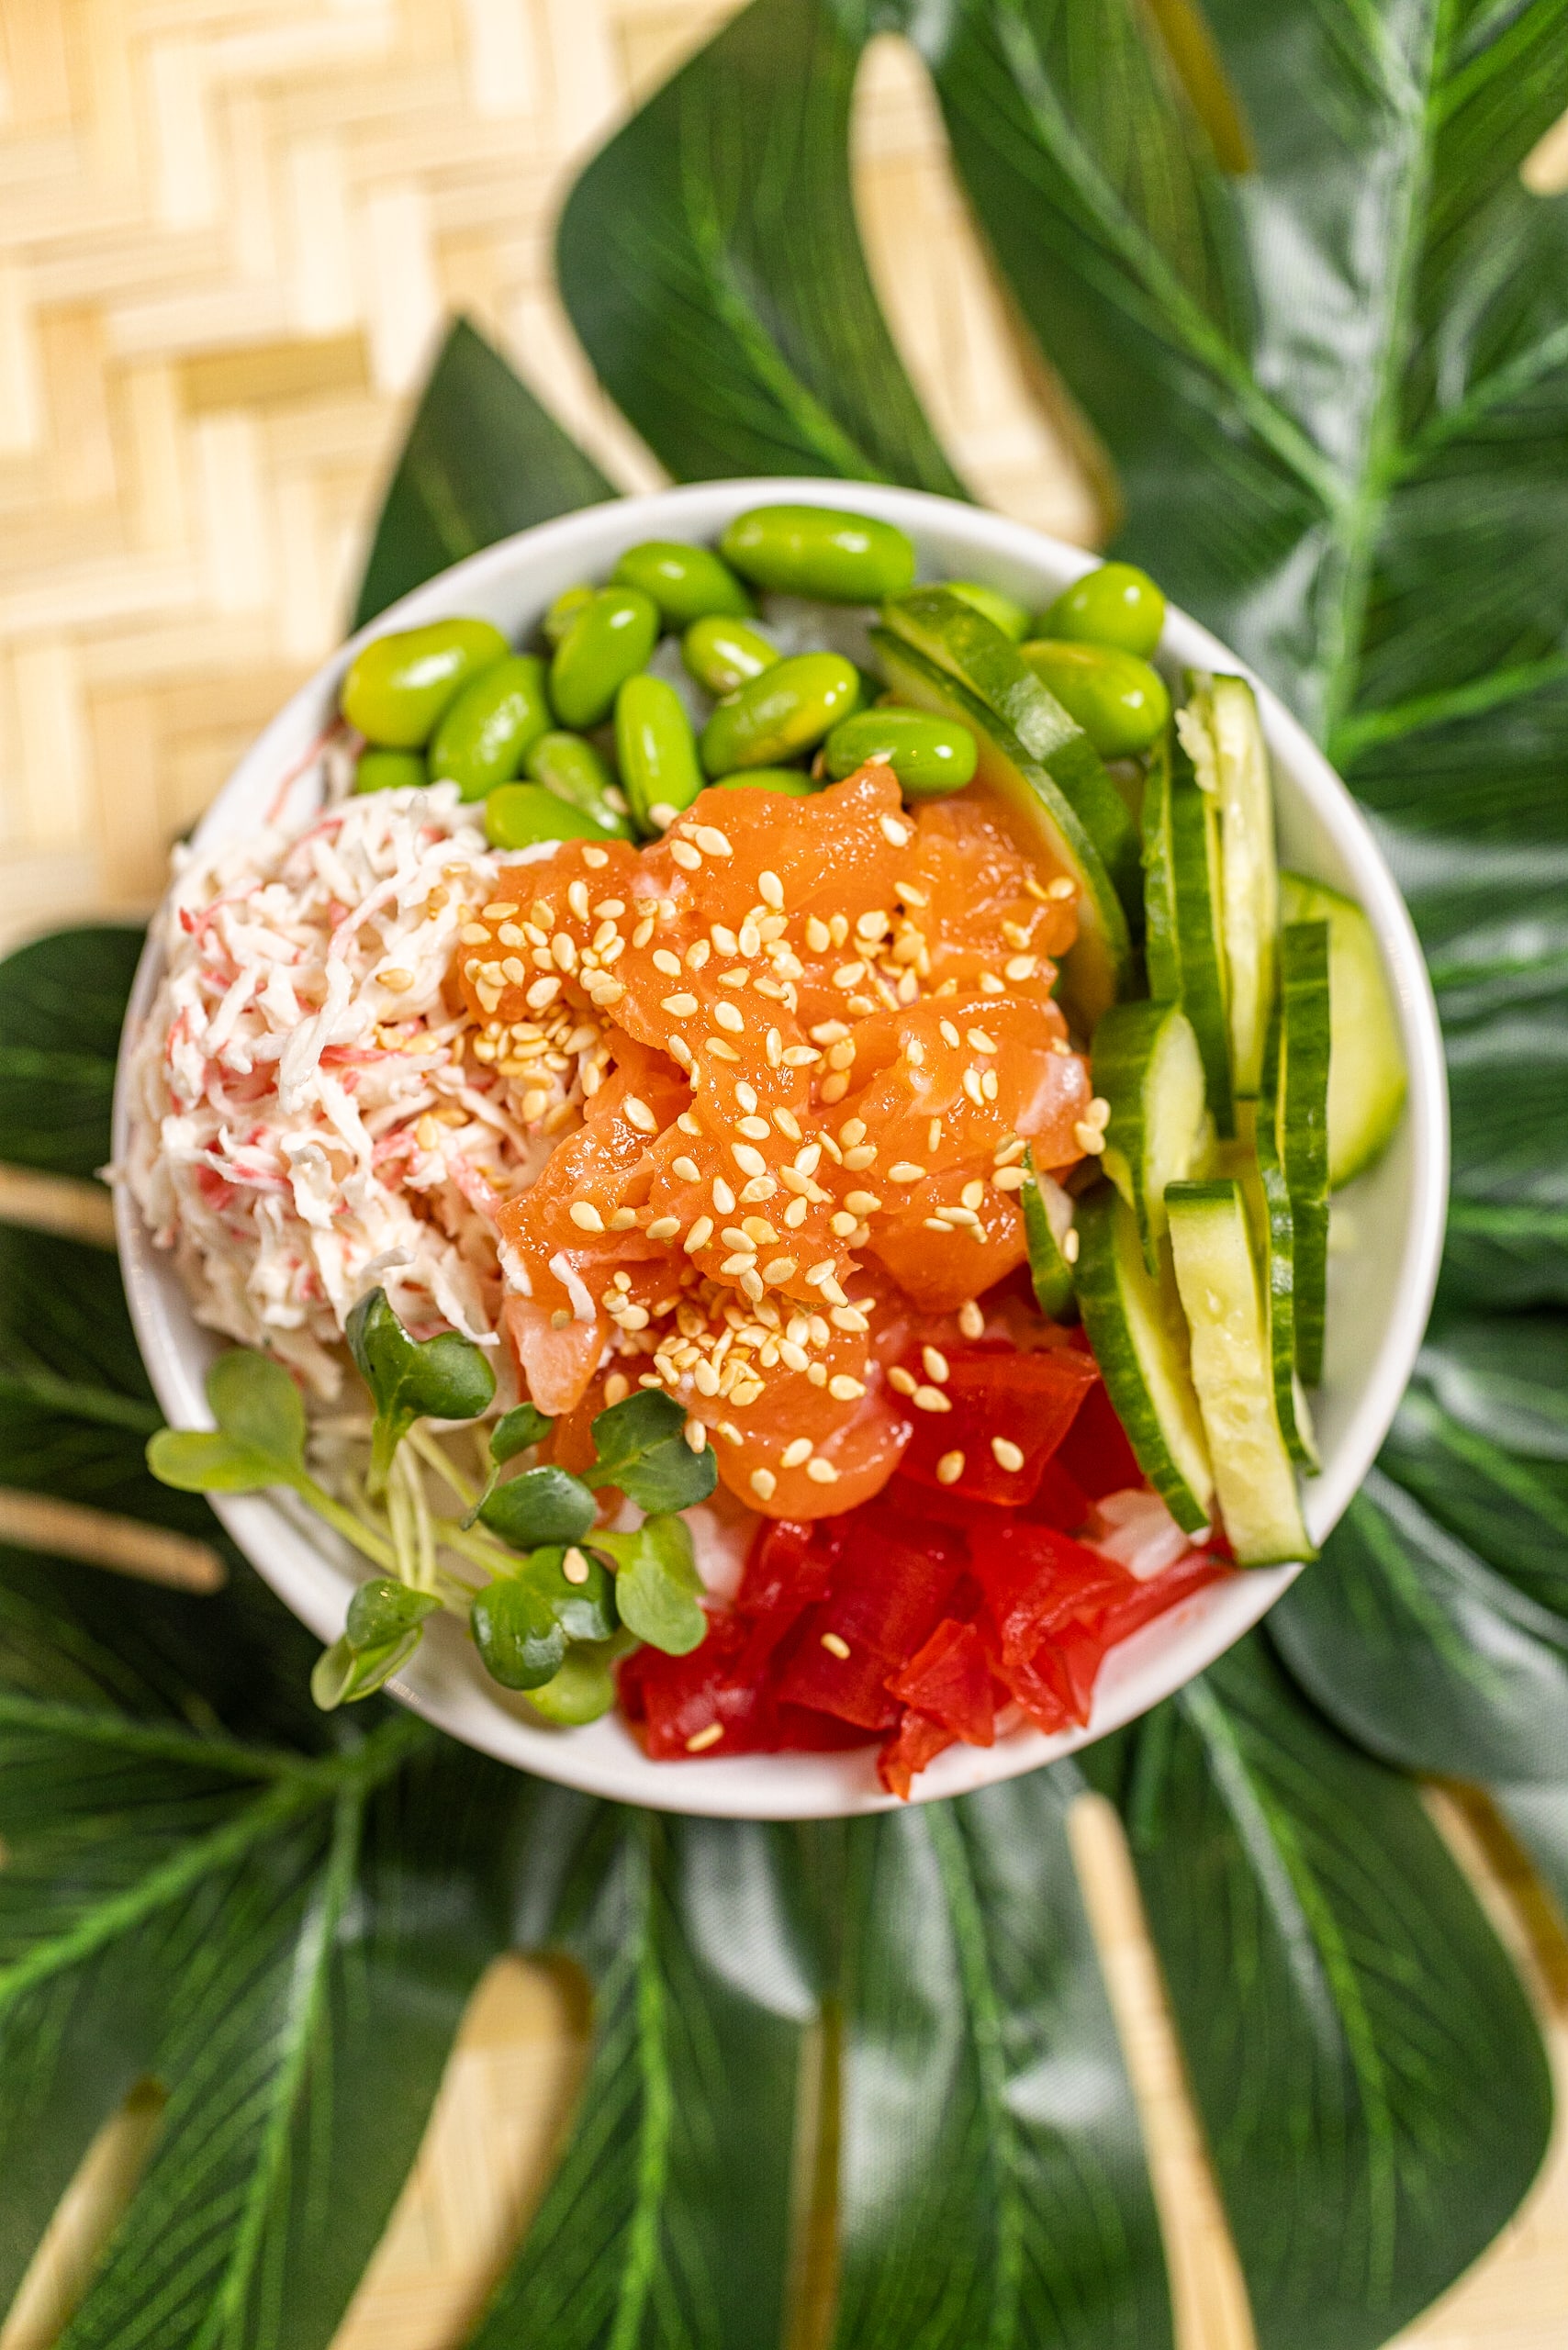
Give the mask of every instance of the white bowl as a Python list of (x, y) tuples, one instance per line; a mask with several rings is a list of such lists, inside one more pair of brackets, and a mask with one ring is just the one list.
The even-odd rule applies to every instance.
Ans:
[[(1325, 1381), (1315, 1405), (1324, 1466), (1305, 1493), (1307, 1526), (1319, 1543), (1339, 1517), (1376, 1454), (1407, 1381), (1430, 1307), (1444, 1227), (1448, 1164), (1447, 1095), (1436, 1008), (1408, 914), (1366, 822), (1326, 759), (1274, 696), (1260, 685), (1259, 700), (1273, 761), (1282, 858), (1358, 899), (1372, 923), (1399, 1016), (1409, 1076), (1408, 1109), (1381, 1163), (1336, 1202)], [(997, 515), (934, 496), (871, 485), (763, 479), (692, 486), (588, 509), (498, 543), (417, 589), (371, 624), (364, 637), (454, 613), (487, 615), (512, 640), (527, 638), (557, 592), (578, 580), (605, 578), (623, 548), (653, 536), (711, 541), (738, 511), (783, 498), (865, 510), (902, 527), (919, 548), (922, 576), (980, 577), (1040, 609), (1095, 559)], [(650, 1762), (616, 1716), (566, 1733), (540, 1725), (487, 1677), (455, 1623), (442, 1621), (393, 1693), (450, 1734), (510, 1763), (601, 1796), (663, 1809), (762, 1819), (839, 1816), (892, 1807), (876, 1778), (873, 1751)], [(1204, 1670), (1264, 1614), (1299, 1568), (1236, 1574), (1203, 1591), (1126, 1641), (1105, 1660), (1089, 1728), (1052, 1737), (1020, 1729), (988, 1750), (951, 1747), (914, 1781), (914, 1800), (950, 1796), (1023, 1773), (1128, 1722)], [(202, 1383), (218, 1342), (196, 1326), (167, 1257), (155, 1250), (123, 1184), (116, 1200), (122, 1263), (135, 1326), (156, 1393), (171, 1425), (209, 1425)], [(219, 1516), (273, 1588), (324, 1642), (340, 1632), (355, 1572), (305, 1520), (265, 1495), (216, 1500)], [(343, 648), (293, 698), (241, 761), (202, 821), (196, 840), (204, 847), (252, 829), (335, 711), (339, 682), (361, 637)], [(1160, 649), (1166, 665), (1236, 669), (1235, 657), (1187, 616), (1170, 610)], [(128, 1013), (128, 1037), (146, 1015), (159, 976), (159, 957), (150, 946), (140, 967)], [(116, 1105), (116, 1155), (124, 1158), (129, 1105), (123, 1083)]]

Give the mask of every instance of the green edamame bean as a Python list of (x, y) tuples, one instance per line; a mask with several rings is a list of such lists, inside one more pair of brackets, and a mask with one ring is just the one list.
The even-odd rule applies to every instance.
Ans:
[(682, 542), (648, 541), (623, 552), (612, 573), (612, 584), (639, 588), (654, 599), (667, 628), (683, 629), (704, 615), (751, 616), (756, 609), (748, 591), (719, 556), (707, 547)]
[(486, 834), (492, 847), (518, 850), (539, 842), (604, 837), (603, 828), (589, 816), (558, 798), (544, 786), (530, 783), (506, 783), (496, 788), (484, 801)]
[(354, 792), (360, 794), (386, 789), (423, 787), (429, 780), (426, 761), (418, 752), (367, 747), (361, 755), (355, 767)]
[(527, 1693), (530, 1706), (552, 1723), (568, 1727), (583, 1726), (604, 1716), (615, 1702), (615, 1684), (612, 1667), (617, 1651), (612, 1643), (572, 1642), (553, 1679)]
[(1102, 758), (1119, 758), (1148, 748), (1170, 720), (1170, 696), (1162, 677), (1146, 661), (1117, 648), (1081, 642), (1040, 639), (1026, 643), (1019, 648), (1025, 662), (1082, 729)]
[(948, 592), (969, 604), (991, 621), (1014, 643), (1019, 643), (1030, 633), (1031, 616), (1027, 609), (1010, 596), (985, 584), (968, 581), (943, 582)]
[(481, 800), (493, 787), (516, 778), (527, 750), (552, 724), (546, 691), (544, 663), (535, 655), (510, 655), (485, 670), (465, 686), (442, 717), (431, 746), (430, 767), (433, 779), (456, 781), (465, 800)]
[(549, 694), (558, 717), (567, 728), (582, 729), (598, 725), (609, 715), (620, 686), (627, 677), (644, 667), (658, 638), (658, 610), (651, 598), (637, 588), (613, 588), (599, 590), (575, 614), (552, 659)]
[(768, 767), (739, 771), (716, 778), (711, 788), (722, 789), (747, 789), (770, 791), (788, 796), (812, 796), (822, 788), (803, 769)]
[(913, 583), (916, 565), (915, 549), (907, 536), (894, 526), (869, 517), (814, 505), (783, 504), (756, 508), (734, 519), (720, 538), (720, 551), (735, 570), (761, 588), (838, 603), (873, 603), (903, 591)]
[(728, 774), (736, 769), (783, 765), (816, 745), (838, 721), (856, 708), (861, 686), (855, 666), (841, 655), (815, 652), (782, 659), (717, 705), (702, 733), (700, 748), (703, 766), (710, 775)]
[(731, 693), (781, 658), (776, 647), (756, 630), (728, 615), (708, 615), (694, 621), (682, 637), (682, 661), (689, 675), (714, 695)]
[(604, 759), (587, 738), (568, 732), (553, 730), (537, 739), (524, 759), (524, 772), (532, 781), (544, 787), (595, 822), (605, 834), (622, 838), (633, 838), (633, 829), (626, 816), (626, 803)]
[(978, 754), (975, 738), (966, 726), (893, 705), (852, 714), (834, 728), (824, 744), (824, 766), (829, 778), (842, 780), (872, 759), (890, 765), (902, 790), (911, 797), (938, 797), (962, 789), (974, 775)]
[(339, 695), (342, 717), (376, 746), (415, 750), (425, 745), (448, 706), (469, 678), (508, 655), (507, 641), (490, 622), (477, 619), (454, 618), (375, 638), (361, 649), (348, 670)]
[(591, 584), (580, 584), (567, 588), (555, 598), (548, 609), (541, 624), (542, 632), (546, 642), (553, 649), (560, 643), (576, 617), (591, 601), (598, 591)]
[(1146, 657), (1158, 645), (1165, 618), (1165, 597), (1154, 579), (1136, 565), (1110, 561), (1081, 578), (1058, 597), (1038, 623), (1041, 638), (1087, 642)]
[(645, 833), (664, 830), (676, 813), (692, 803), (704, 783), (692, 727), (678, 692), (666, 681), (644, 672), (627, 678), (618, 692), (615, 708), (616, 754), (621, 775), (634, 819)]

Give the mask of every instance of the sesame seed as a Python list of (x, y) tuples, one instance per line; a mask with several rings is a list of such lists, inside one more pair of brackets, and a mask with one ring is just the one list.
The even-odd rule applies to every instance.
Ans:
[(612, 1231), (622, 1231), (635, 1228), (637, 1222), (636, 1212), (628, 1205), (615, 1210), (610, 1216), (609, 1228)]
[(991, 971), (984, 971), (980, 976), (980, 990), (982, 994), (988, 996), (999, 996), (1004, 992), (1003, 981)]
[(977, 1178), (966, 1183), (960, 1193), (960, 1199), (963, 1205), (972, 1211), (976, 1211), (981, 1206), (984, 1197), (984, 1183)]
[(1060, 1246), (1060, 1252), (1066, 1263), (1072, 1267), (1078, 1261), (1080, 1251), (1080, 1236), (1076, 1226), (1070, 1226), (1064, 1235)]
[(609, 863), (608, 851), (596, 845), (587, 845), (581, 852), (584, 864), (592, 869), (599, 869)]
[(713, 1058), (731, 1064), (738, 1064), (740, 1058), (738, 1051), (722, 1038), (710, 1036), (704, 1039), (704, 1049)]
[(788, 1443), (780, 1457), (781, 1467), (791, 1469), (802, 1465), (811, 1458), (814, 1449), (812, 1439), (802, 1436)]
[(756, 1141), (767, 1139), (771, 1130), (767, 1121), (759, 1116), (748, 1115), (737, 1122), (737, 1131), (749, 1139)]
[(730, 856), (733, 853), (732, 845), (727, 836), (717, 828), (710, 825), (699, 826), (694, 836), (699, 848), (707, 856), (722, 858)]
[(845, 1205), (846, 1210), (857, 1220), (876, 1212), (881, 1207), (881, 1201), (878, 1195), (863, 1190), (857, 1190), (846, 1194)]
[(711, 1194), (715, 1209), (722, 1214), (733, 1214), (736, 1203), (733, 1188), (720, 1176), (714, 1179), (711, 1188)]
[(1025, 982), (1034, 976), (1036, 967), (1036, 959), (1034, 956), (1020, 954), (1010, 958), (1003, 967), (1003, 975), (1008, 981), (1014, 983)]
[(458, 934), (461, 943), (469, 946), (483, 946), (489, 944), (489, 931), (480, 923), (469, 923), (460, 928)]
[(912, 835), (908, 828), (885, 812), (879, 819), (880, 828), (886, 840), (894, 847), (901, 848), (908, 845)]
[(982, 1107), (984, 1102), (981, 1077), (971, 1066), (964, 1070), (962, 1083), (965, 1095), (978, 1107)]
[(520, 910), (513, 901), (496, 901), (488, 903), (481, 910), (486, 922), (498, 923), (514, 917)]
[(609, 1406), (623, 1400), (631, 1391), (629, 1381), (621, 1372), (613, 1372), (605, 1379), (603, 1390), (605, 1404)]
[(672, 1016), (678, 1018), (689, 1017), (698, 1010), (698, 1001), (696, 996), (689, 993), (680, 992), (669, 996), (662, 1000), (660, 1008)]
[(938, 1386), (931, 1385), (920, 1385), (915, 1388), (911, 1399), (917, 1409), (929, 1412), (946, 1412), (952, 1408), (950, 1400)]
[(734, 1278), (753, 1269), (756, 1261), (755, 1251), (748, 1244), (745, 1251), (733, 1254), (722, 1260), (719, 1270), (727, 1277)]
[(749, 1144), (739, 1143), (731, 1145), (731, 1154), (737, 1167), (747, 1176), (761, 1176), (767, 1172), (767, 1162), (760, 1152)]
[(629, 1095), (623, 1101), (622, 1107), (626, 1119), (636, 1129), (645, 1135), (657, 1132), (657, 1122), (654, 1113), (639, 1097)]
[(1085, 1120), (1080, 1120), (1074, 1126), (1074, 1136), (1080, 1148), (1085, 1155), (1099, 1155), (1103, 1152), (1105, 1146), (1104, 1135), (1099, 1127), (1092, 1125)]
[(686, 1421), (683, 1432), (687, 1447), (693, 1454), (700, 1455), (707, 1449), (708, 1432), (704, 1423), (694, 1416)]
[(927, 1170), (924, 1166), (911, 1160), (902, 1160), (895, 1163), (888, 1171), (888, 1178), (890, 1181), (903, 1185), (913, 1184), (924, 1180)]
[(691, 1227), (683, 1245), (685, 1253), (694, 1254), (705, 1246), (711, 1237), (714, 1227), (712, 1219), (706, 1214), (698, 1218)]
[(797, 1270), (798, 1261), (794, 1257), (783, 1256), (771, 1260), (762, 1269), (764, 1281), (769, 1285), (779, 1286), (790, 1279)]
[(700, 868), (701, 861), (701, 851), (690, 841), (681, 838), (670, 843), (670, 855), (674, 862), (682, 869), (689, 872), (694, 872)]
[(562, 1562), (563, 1578), (574, 1585), (585, 1584), (589, 1579), (589, 1564), (582, 1550), (576, 1546), (570, 1546), (565, 1552)]
[(744, 1015), (733, 1002), (724, 1001), (715, 1004), (713, 1015), (717, 1024), (733, 1034), (743, 1034), (745, 1030)]
[(971, 1299), (965, 1302), (958, 1310), (958, 1320), (961, 1335), (969, 1340), (978, 1339), (984, 1334), (985, 1319), (983, 1312), (976, 1301)]
[(750, 1474), (749, 1483), (754, 1493), (763, 1501), (770, 1500), (776, 1491), (777, 1480), (773, 1472), (766, 1468), (758, 1468)]
[(925, 1056), (924, 1045), (918, 1037), (909, 1040), (905, 1047), (906, 1058), (912, 1066), (918, 1068), (924, 1066)]
[(758, 876), (757, 886), (760, 897), (771, 909), (781, 910), (784, 904), (784, 894), (781, 882), (778, 875), (770, 869), (764, 869)]
[(1047, 886), (1047, 894), (1052, 900), (1062, 901), (1071, 898), (1075, 893), (1075, 884), (1070, 878), (1064, 875), (1056, 877)]
[(984, 1031), (977, 1027), (972, 1027), (967, 1033), (967, 1041), (971, 1049), (985, 1055), (994, 1055), (998, 1048), (994, 1040)]
[(823, 1080), (820, 1089), (820, 1099), (824, 1105), (833, 1106), (842, 1100), (848, 1090), (849, 1079), (847, 1072), (840, 1070), (830, 1074)]
[(936, 1348), (928, 1344), (923, 1348), (922, 1360), (928, 1379), (938, 1385), (945, 1384), (949, 1377), (949, 1366), (946, 1358)]
[(682, 1155), (672, 1161), (671, 1171), (678, 1180), (689, 1182), (699, 1182), (701, 1179), (700, 1170), (697, 1164), (689, 1156)]
[(806, 1475), (813, 1482), (826, 1485), (838, 1482), (839, 1472), (831, 1462), (822, 1457), (813, 1457), (806, 1465)]
[(1002, 1167), (995, 1170), (991, 1178), (993, 1188), (1002, 1193), (1015, 1192), (1021, 1189), (1025, 1180), (1025, 1170), (1021, 1167)]
[(864, 977), (866, 968), (863, 962), (852, 962), (837, 968), (832, 974), (832, 983), (834, 988), (845, 990), (857, 987)]
[(677, 978), (680, 976), (681, 965), (678, 957), (668, 949), (663, 947), (655, 950), (651, 959), (655, 968), (666, 976)]
[(769, 1066), (777, 1069), (782, 1061), (783, 1054), (781, 1036), (778, 1027), (768, 1029), (766, 1040), (766, 1052)]
[(525, 1001), (531, 1010), (538, 1011), (543, 1009), (554, 1000), (561, 990), (559, 979), (551, 978), (536, 980), (527, 988)]
[(841, 1162), (846, 1170), (852, 1172), (863, 1171), (874, 1163), (878, 1156), (877, 1146), (869, 1144), (860, 1144), (844, 1151)]
[(687, 1752), (695, 1754), (706, 1751), (720, 1741), (723, 1735), (723, 1725), (716, 1720), (686, 1740), (685, 1744)]
[(999, 1436), (991, 1438), (991, 1448), (997, 1464), (1007, 1473), (1015, 1473), (1022, 1470), (1025, 1458), (1022, 1449), (1015, 1442)]
[(936, 1462), (935, 1472), (938, 1483), (946, 1486), (957, 1483), (963, 1474), (965, 1467), (965, 1455), (961, 1450), (954, 1449), (944, 1453)]
[[(666, 1050), (690, 1074), (692, 1070), (693, 1057), (691, 1049), (680, 1036), (673, 1035), (667, 1040)], [(617, 1000), (625, 990), (618, 986), (616, 990)], [(601, 1002), (609, 1000), (602, 993), (599, 999)], [(693, 1074), (690, 1080), (695, 1084), (696, 1079)]]
[(572, 1203), (569, 1210), (570, 1220), (581, 1230), (595, 1233), (602, 1233), (605, 1228), (599, 1211), (590, 1202), (577, 1201)]
[(678, 1216), (666, 1215), (654, 1220), (647, 1227), (647, 1236), (650, 1239), (663, 1241), (674, 1238), (678, 1235), (680, 1228)]
[(1097, 1096), (1092, 1099), (1084, 1113), (1086, 1123), (1103, 1129), (1109, 1125), (1111, 1114), (1110, 1103), (1104, 1098)]
[(685, 959), (687, 967), (695, 972), (703, 968), (711, 958), (711, 950), (707, 941), (699, 938), (688, 947)]
[(952, 1047), (957, 1048), (961, 1043), (959, 1033), (955, 1025), (950, 1020), (943, 1019), (940, 1024), (940, 1032), (944, 1040)]
[(911, 1398), (915, 1394), (918, 1383), (908, 1371), (900, 1366), (895, 1366), (888, 1371), (888, 1381), (896, 1393)]
[(828, 1393), (835, 1400), (841, 1402), (856, 1401), (864, 1396), (867, 1391), (864, 1383), (848, 1374), (841, 1373), (833, 1376), (828, 1382)]
[(842, 1661), (847, 1660), (851, 1653), (849, 1644), (837, 1633), (830, 1631), (821, 1635), (821, 1645), (831, 1654)]

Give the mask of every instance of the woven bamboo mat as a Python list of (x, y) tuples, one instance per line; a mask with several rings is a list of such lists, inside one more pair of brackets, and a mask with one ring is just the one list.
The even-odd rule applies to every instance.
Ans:
[[(5, 0), (0, 8), (0, 944), (79, 914), (144, 912), (159, 892), (168, 845), (207, 801), (241, 747), (338, 636), (378, 481), (444, 312), (462, 306), (485, 326), (611, 476), (630, 488), (655, 484), (659, 469), (597, 393), (553, 293), (548, 248), (554, 207), (575, 162), (727, 11), (731, 0)], [(885, 40), (870, 53), (858, 96), (858, 193), (874, 274), (924, 397), (960, 470), (987, 501), (1074, 539), (1094, 537), (1095, 503), (1036, 401), (946, 171), (935, 109), (907, 53)], [(420, 2160), (336, 2350), (446, 2350), (456, 2344), (514, 2242), (581, 2074), (585, 2020), (569, 1987), (545, 1970), (506, 1961), (481, 1986), (451, 2064)], [(1076, 1846), (1147, 2125), (1185, 2350), (1249, 2350), (1251, 2331), (1117, 1833), (1092, 1803), (1075, 1819)], [(1562, 2138), (1523, 2214), (1473, 2275), (1402, 2342), (1413, 2350), (1558, 2350), (1568, 2321), (1568, 2145)], [(144, 2093), (105, 2132), (67, 2198), (0, 2341), (0, 2350), (47, 2350), (147, 2153), (158, 2111)], [(1529, 1975), (1568, 2089), (1568, 1945), (1520, 1861), (1485, 1818), (1443, 1804), (1441, 1815)], [(1540, 154), (1541, 184), (1568, 181), (1568, 142)]]

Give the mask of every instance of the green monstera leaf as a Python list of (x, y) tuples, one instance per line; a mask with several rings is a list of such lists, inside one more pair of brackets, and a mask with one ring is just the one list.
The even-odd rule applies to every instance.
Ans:
[[(106, 1256), (0, 1231), (0, 1475), (203, 1533), (231, 1561), (225, 1591), (196, 1600), (13, 1551), (0, 1572), (0, 2269), (10, 2289), (96, 2125), (133, 2081), (153, 2076), (168, 2098), (154, 2155), (66, 2337), (75, 2346), (325, 2350), (405, 2175), (464, 2001), (489, 1956), (510, 1944), (571, 1956), (594, 1987), (595, 2053), (555, 2174), (473, 2342), (812, 2350), (1168, 2350), (1173, 2321), (1138, 2124), (1063, 1830), (1085, 1778), (1119, 1806), (1264, 2350), (1372, 2350), (1448, 2286), (1517, 2205), (1544, 2151), (1550, 2111), (1540, 2042), (1506, 1955), (1426, 1815), (1413, 1773), (1489, 1785), (1568, 1905), (1568, 1331), (1567, 1091), (1568, 600), (1561, 455), (1568, 405), (1568, 208), (1526, 192), (1517, 168), (1562, 102), (1562, 0), (1370, 0), (1360, 8), (1136, 0), (754, 0), (588, 163), (562, 216), (562, 292), (606, 386), (675, 475), (795, 472), (959, 489), (879, 318), (855, 226), (847, 150), (855, 71), (872, 31), (903, 31), (926, 61), (965, 190), (1014, 301), (1115, 476), (1121, 546), (1257, 666), (1331, 745), (1394, 861), (1428, 950), (1450, 1049), (1456, 1176), (1442, 1314), (1376, 1474), (1261, 1637), (1084, 1762), (946, 1806), (812, 1830), (636, 1816), (497, 1770), (369, 1698), (345, 1718), (309, 1705), (310, 1642), (226, 1545), (201, 1498), (153, 1483), (142, 1458), (158, 1421)], [(377, 529), (361, 618), (460, 554), (610, 490), (492, 349), (458, 324), (426, 389)], [(108, 931), (45, 942), (0, 968), (0, 1158), (84, 1176), (104, 1162), (113, 1052), (136, 941)]]

